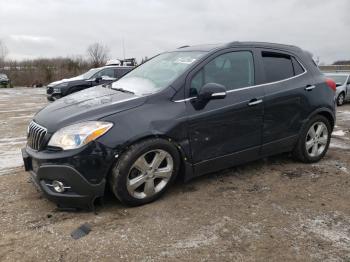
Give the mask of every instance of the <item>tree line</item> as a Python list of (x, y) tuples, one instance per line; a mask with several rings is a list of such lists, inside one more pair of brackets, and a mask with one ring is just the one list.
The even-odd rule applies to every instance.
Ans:
[(108, 59), (110, 59), (110, 51), (108, 47), (98, 43), (94, 43), (88, 46), (85, 57), (81, 56), (71, 57), (45, 58), (31, 59), (20, 61), (12, 59), (8, 59), (8, 49), (4, 43), (0, 39), (0, 73), (6, 73), (14, 86), (38, 86), (47, 84), (54, 81), (79, 75), (87, 71), (91, 68), (98, 67), (105, 65)]

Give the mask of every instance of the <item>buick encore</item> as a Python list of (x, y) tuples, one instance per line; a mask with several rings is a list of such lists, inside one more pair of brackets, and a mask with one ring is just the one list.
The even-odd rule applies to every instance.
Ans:
[(22, 153), (26, 170), (30, 172), (34, 182), (48, 198), (62, 207), (91, 208), (95, 200), (103, 196), (108, 185), (122, 203), (132, 206), (148, 203), (160, 197), (180, 174), (185, 181), (201, 175), (283, 152), (291, 152), (296, 159), (306, 163), (317, 162), (326, 154), (335, 122), (335, 82), (325, 77), (319, 70), (309, 53), (295, 46), (253, 42), (234, 42), (216, 45), (187, 46), (160, 54), (133, 70), (111, 85), (97, 86), (65, 97), (50, 104), (36, 114), (28, 128), (28, 142)]
[(90, 69), (89, 71), (81, 75), (72, 78), (56, 81), (48, 84), (46, 88), (47, 98), (48, 101), (54, 101), (67, 95), (95, 86), (104, 84), (108, 84), (120, 78), (128, 72), (132, 70), (135, 66), (112, 66), (108, 65), (103, 67)]

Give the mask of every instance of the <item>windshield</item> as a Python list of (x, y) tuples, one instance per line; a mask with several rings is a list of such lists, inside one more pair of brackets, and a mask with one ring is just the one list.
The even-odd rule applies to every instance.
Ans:
[(7, 75), (5, 74), (0, 73), (0, 78), (5, 79), (7, 79)]
[(100, 68), (94, 68), (92, 69), (91, 69), (87, 72), (79, 76), (77, 76), (77, 78), (84, 79), (90, 79), (96, 72), (100, 70)]
[(347, 76), (343, 75), (328, 75), (326, 76), (332, 79), (336, 82), (337, 85), (343, 85), (347, 79)]
[(194, 51), (188, 52), (181, 51), (175, 52), (164, 53), (157, 56), (136, 68), (117, 81), (112, 84), (112, 89), (122, 89), (130, 91), (138, 95), (149, 94), (157, 92), (167, 87), (193, 63), (206, 53), (204, 52)]

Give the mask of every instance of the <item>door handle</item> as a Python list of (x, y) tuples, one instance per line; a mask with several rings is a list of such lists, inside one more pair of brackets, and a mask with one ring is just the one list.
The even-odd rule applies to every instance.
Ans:
[(306, 86), (305, 90), (308, 91), (310, 91), (314, 89), (315, 88), (317, 87), (314, 85), (309, 85), (307, 86)]
[(250, 102), (248, 104), (248, 106), (254, 106), (259, 104), (263, 102), (263, 100), (261, 99), (257, 100), (259, 99), (254, 99), (250, 100)]

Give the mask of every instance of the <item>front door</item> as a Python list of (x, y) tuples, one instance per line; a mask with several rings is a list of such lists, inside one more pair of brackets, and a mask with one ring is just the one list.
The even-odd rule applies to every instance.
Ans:
[[(191, 72), (186, 83), (187, 91), (190, 98), (186, 103), (186, 107), (188, 118), (188, 131), (192, 156), (192, 161), (195, 165), (195, 172), (197, 175), (213, 171), (257, 158), (259, 154), (261, 143), (263, 116), (263, 88), (255, 87), (255, 72), (253, 54), (250, 50), (244, 50), (240, 51), (222, 52), (208, 59)], [(215, 83), (220, 84), (226, 87), (227, 93), (225, 99), (210, 100), (204, 105), (198, 106), (196, 97), (201, 88), (208, 83)]]

